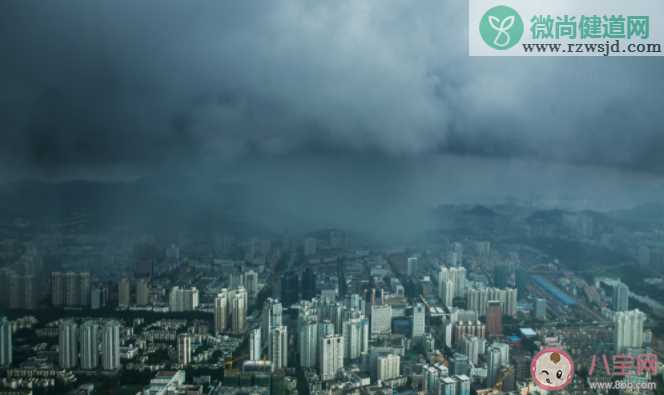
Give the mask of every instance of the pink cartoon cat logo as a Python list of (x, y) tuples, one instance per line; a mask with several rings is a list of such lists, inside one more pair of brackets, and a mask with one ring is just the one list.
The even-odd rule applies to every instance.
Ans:
[(535, 355), (531, 363), (531, 375), (536, 385), (542, 389), (548, 391), (553, 391), (563, 389), (572, 381), (574, 374), (574, 364), (570, 356), (563, 350), (556, 348), (545, 348)]

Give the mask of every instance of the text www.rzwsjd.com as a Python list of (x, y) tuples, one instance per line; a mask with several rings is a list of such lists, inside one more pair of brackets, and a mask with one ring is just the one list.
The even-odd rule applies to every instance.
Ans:
[(630, 43), (622, 46), (620, 41), (617, 40), (613, 42), (607, 41), (604, 43), (521, 43), (523, 50), (527, 53), (536, 53), (545, 54), (543, 53), (568, 54), (572, 55), (585, 53), (592, 55), (592, 54), (608, 56), (612, 53), (662, 53), (662, 46), (658, 43)]

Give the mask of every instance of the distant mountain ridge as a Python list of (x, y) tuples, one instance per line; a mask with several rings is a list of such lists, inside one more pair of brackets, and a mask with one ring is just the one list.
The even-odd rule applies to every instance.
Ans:
[(622, 219), (643, 222), (664, 224), (664, 203), (656, 202), (652, 202), (650, 203), (640, 204), (630, 209), (613, 211), (609, 213), (611, 216)]

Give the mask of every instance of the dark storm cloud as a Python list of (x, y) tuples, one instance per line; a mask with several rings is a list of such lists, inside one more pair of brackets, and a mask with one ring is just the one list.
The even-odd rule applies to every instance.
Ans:
[(280, 2), (248, 1), (179, 2), (163, 1), (68, 1), (64, 2), (6, 1), (0, 5), (0, 82), (0, 122), (3, 132), (2, 159), (6, 165), (47, 172), (76, 167), (132, 166), (148, 168), (209, 158), (230, 159), (325, 151), (404, 157), (443, 153), (488, 157), (524, 157), (575, 163), (586, 163), (656, 172), (664, 170), (661, 105), (664, 101), (663, 73), (658, 59), (520, 59), (468, 58), (465, 48), (467, 32), (464, 1), (343, 1), (325, 2), (297, 0)]

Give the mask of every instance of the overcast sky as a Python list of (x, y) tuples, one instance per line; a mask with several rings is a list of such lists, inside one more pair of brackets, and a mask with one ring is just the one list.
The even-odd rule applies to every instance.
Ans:
[[(661, 58), (470, 58), (467, 54), (466, 2), (461, 0), (209, 1), (49, 1), (9, 0), (0, 2), (0, 122), (3, 138), (0, 147), (1, 177), (84, 178), (143, 175), (175, 169), (218, 169), (221, 174), (241, 167), (260, 178), (261, 172), (282, 167), (288, 175), (300, 166), (311, 170), (306, 179), (336, 178), (343, 163), (355, 163), (371, 170), (356, 173), (387, 183), (395, 182), (395, 177), (426, 179), (435, 184), (453, 185), (458, 196), (483, 196), (482, 184), (501, 194), (538, 192), (527, 189), (532, 183), (540, 192), (555, 187), (558, 194), (577, 193), (585, 199), (594, 190), (621, 195), (622, 203), (661, 197), (664, 168), (664, 137), (663, 129), (664, 69)], [(321, 157), (325, 165), (311, 166)], [(438, 165), (422, 167), (434, 160)]]

